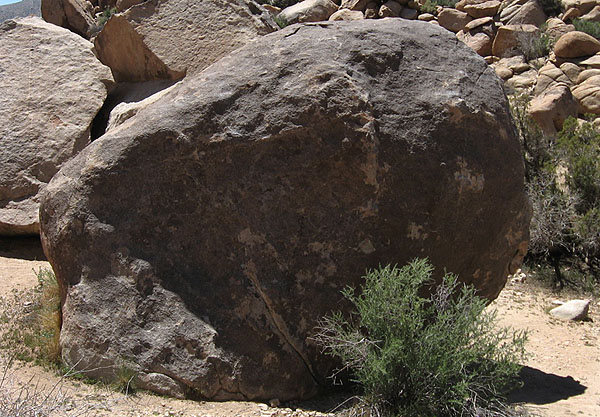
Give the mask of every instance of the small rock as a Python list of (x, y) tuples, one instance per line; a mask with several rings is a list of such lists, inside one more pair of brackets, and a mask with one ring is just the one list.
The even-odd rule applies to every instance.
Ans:
[(424, 13), (420, 15), (419, 15), (417, 19), (421, 21), (430, 21), (435, 19), (435, 16), (432, 14), (428, 13)]
[(272, 407), (279, 407), (280, 405), (280, 400), (276, 398), (271, 400), (270, 399), (269, 405)]
[(572, 300), (565, 303), (558, 307), (554, 308), (550, 310), (550, 314), (555, 317), (564, 320), (583, 320), (587, 318), (589, 309), (590, 300)]
[(566, 22), (571, 21), (581, 16), (581, 12), (575, 8), (570, 8), (572, 9), (569, 9), (563, 14), (562, 18), (563, 22)]

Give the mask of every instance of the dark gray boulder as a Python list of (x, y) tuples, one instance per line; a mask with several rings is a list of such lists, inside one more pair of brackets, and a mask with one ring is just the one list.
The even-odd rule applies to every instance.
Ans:
[(440, 275), (445, 269), (478, 286), (482, 295), (494, 299), (523, 258), (528, 238), (529, 208), (524, 190), (522, 159), (500, 80), (481, 58), (444, 29), (420, 22), (385, 19), (374, 21), (340, 22), (294, 25), (246, 45), (137, 110), (137, 114), (92, 143), (54, 177), (48, 187), (40, 211), (43, 246), (59, 280), (64, 299), (61, 341), (65, 361), (98, 377), (111, 378), (112, 367), (129, 366), (140, 373), (139, 383), (163, 393), (218, 399), (293, 399), (313, 395), (335, 364), (310, 340), (317, 319), (332, 310), (346, 309), (339, 290), (360, 284), (366, 268), (428, 256)]

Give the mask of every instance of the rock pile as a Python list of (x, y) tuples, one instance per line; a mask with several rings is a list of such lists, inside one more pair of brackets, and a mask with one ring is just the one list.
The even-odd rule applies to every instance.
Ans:
[(46, 191), (41, 210), (43, 246), (61, 284), (64, 300), (61, 340), (64, 360), (93, 376), (111, 379), (115, 368), (125, 366), (138, 372), (140, 386), (171, 395), (226, 399), (288, 399), (312, 396), (336, 364), (310, 339), (318, 319), (333, 309), (346, 309), (339, 291), (348, 285), (357, 286), (366, 268), (389, 263), (404, 263), (417, 256), (428, 256), (440, 274), (446, 269), (477, 286), (483, 296), (494, 298), (520, 263), (527, 246), (529, 211), (524, 189), (522, 160), (501, 84), (491, 68), (449, 32), (434, 25), (398, 19), (296, 25), (260, 38), (136, 108), (134, 113), (91, 144), (56, 175)]

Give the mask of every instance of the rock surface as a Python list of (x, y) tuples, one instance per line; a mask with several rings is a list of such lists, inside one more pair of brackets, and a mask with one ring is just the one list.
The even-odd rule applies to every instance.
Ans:
[(228, 53), (261, 35), (274, 31), (277, 27), (269, 13), (265, 9), (250, 1), (244, 0), (151, 0), (129, 8), (126, 12), (112, 16), (103, 29), (95, 39), (95, 46), (99, 59), (112, 69), (115, 80), (137, 82), (158, 79), (180, 79), (187, 73), (199, 72)]
[(428, 256), (440, 276), (445, 269), (476, 285), (482, 295), (494, 299), (523, 258), (528, 238), (529, 211), (524, 190), (522, 161), (501, 83), (482, 59), (443, 28), (428, 23), (395, 19), (295, 25), (256, 40), (193, 77), (188, 78), (114, 130), (97, 139), (53, 178), (40, 209), (43, 246), (60, 282), (64, 302), (61, 341), (64, 359), (94, 376), (110, 378), (109, 366), (125, 363), (145, 376), (163, 373), (161, 387), (185, 387), (186, 394), (216, 399), (287, 399), (311, 396), (336, 364), (310, 339), (318, 319), (332, 310), (346, 310), (339, 290), (360, 284), (365, 269), (388, 263), (403, 264), (418, 256)]
[(38, 194), (63, 164), (87, 145), (90, 139), (90, 125), (103, 103), (112, 80), (109, 69), (98, 62), (92, 51), (92, 44), (72, 32), (45, 22), (39, 18), (32, 17), (6, 21), (0, 25), (0, 117), (0, 212), (0, 235), (38, 234)]

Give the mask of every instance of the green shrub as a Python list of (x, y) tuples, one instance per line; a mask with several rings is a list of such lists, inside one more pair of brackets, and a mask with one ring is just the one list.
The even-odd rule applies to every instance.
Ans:
[(573, 19), (572, 23), (577, 31), (584, 32), (592, 36), (597, 39), (600, 39), (600, 23), (598, 22), (591, 21), (580, 19)]
[(355, 314), (348, 321), (340, 312), (325, 318), (315, 339), (331, 353), (340, 357), (346, 369), (350, 370), (363, 391), (362, 408), (357, 414), (376, 416), (428, 417), (473, 416), (485, 415), (486, 410), (503, 408), (504, 395), (518, 384), (518, 374), (521, 367), (517, 362), (523, 359), (526, 333), (496, 328), (494, 313), (485, 310), (486, 301), (476, 296), (474, 288), (459, 283), (455, 275), (447, 274), (430, 298), (424, 298), (420, 294), (425, 287), (431, 288), (433, 267), (426, 260), (420, 259), (400, 268), (389, 266), (368, 272), (360, 294), (349, 288), (342, 293), (356, 308)]
[(286, 27), (289, 24), (286, 19), (285, 19), (279, 15), (274, 17), (274, 20), (278, 26), (282, 29)]
[(419, 10), (423, 13), (427, 13), (436, 14), (438, 6), (449, 7), (454, 8), (458, 0), (426, 0), (423, 5), (420, 6)]
[(517, 130), (518, 137), (521, 145), (525, 168), (526, 181), (530, 183), (535, 180), (550, 162), (553, 161), (552, 147), (553, 139), (544, 135), (535, 121), (529, 116), (528, 111), (530, 99), (527, 93), (509, 96), (510, 111)]
[(97, 20), (97, 24), (99, 27), (103, 27), (114, 14), (117, 13), (117, 9), (115, 8), (106, 7), (98, 17)]

